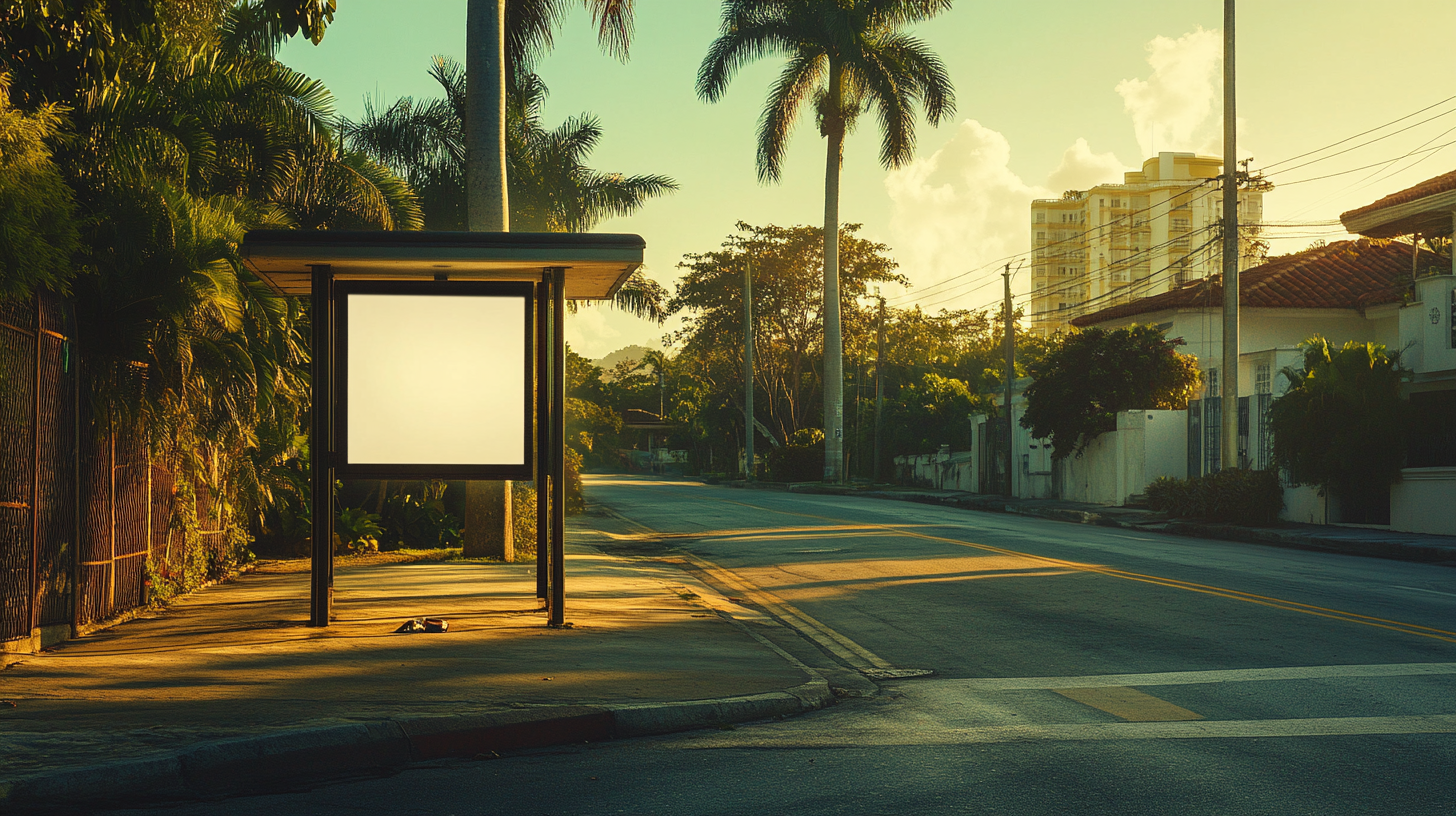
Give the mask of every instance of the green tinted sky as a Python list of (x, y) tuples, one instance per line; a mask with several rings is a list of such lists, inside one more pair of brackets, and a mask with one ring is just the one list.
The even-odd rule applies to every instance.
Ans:
[[(918, 29), (948, 64), (958, 94), (957, 114), (938, 129), (920, 126), (916, 165), (894, 174), (878, 166), (874, 121), (867, 117), (846, 147), (841, 213), (844, 220), (864, 223), (863, 235), (887, 243), (916, 288), (896, 301), (938, 307), (980, 307), (997, 298), (998, 269), (980, 266), (1028, 248), (1028, 200), (1119, 178), (1153, 149), (1219, 152), (1220, 0), (957, 1), (955, 9)], [(718, 26), (719, 6), (710, 0), (639, 0), (631, 60), (624, 65), (599, 53), (585, 12), (575, 13), (540, 71), (550, 88), (547, 122), (588, 111), (601, 119), (606, 134), (591, 163), (601, 170), (667, 174), (683, 185), (678, 194), (652, 202), (634, 217), (607, 222), (598, 229), (644, 235), (649, 273), (671, 287), (682, 253), (715, 248), (738, 222), (816, 225), (822, 217), (823, 145), (809, 118), (795, 134), (781, 185), (759, 186), (754, 171), (754, 129), (766, 89), (782, 62), (768, 59), (740, 73), (722, 102), (707, 106), (692, 92), (696, 69)], [(1244, 0), (1238, 22), (1240, 151), (1261, 166), (1332, 143), (1456, 95), (1451, 43), (1456, 34), (1456, 5), (1445, 0)], [(401, 95), (434, 96), (437, 90), (426, 74), (431, 54), (464, 58), (464, 0), (344, 0), (321, 46), (294, 40), (282, 52), (284, 62), (328, 84), (343, 116), (358, 117), (366, 95), (387, 103)], [(1319, 221), (1456, 166), (1455, 146), (1390, 165), (1275, 190), (1265, 197), (1266, 217), (1274, 221)], [(1340, 156), (1272, 177), (1276, 183), (1349, 170), (1456, 139), (1455, 113)], [(596, 357), (628, 343), (656, 341), (664, 329), (605, 310), (589, 308), (572, 319), (567, 334), (581, 352)], [(1343, 235), (1330, 226), (1277, 229), (1276, 251), (1296, 251), (1318, 237), (1333, 241)], [(1456, 108), (1455, 100), (1399, 126)]]

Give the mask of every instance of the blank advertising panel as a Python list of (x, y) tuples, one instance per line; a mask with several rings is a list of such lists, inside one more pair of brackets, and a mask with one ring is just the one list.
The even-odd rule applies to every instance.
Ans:
[(337, 290), (339, 402), (337, 412), (340, 477), (532, 478), (531, 284), (462, 282), (416, 283), (339, 283)]

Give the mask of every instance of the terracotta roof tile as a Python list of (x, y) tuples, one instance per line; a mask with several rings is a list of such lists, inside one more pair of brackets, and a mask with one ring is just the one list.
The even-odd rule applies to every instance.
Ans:
[(1411, 202), (1428, 196), (1456, 189), (1456, 170), (1442, 175), (1429, 179), (1411, 187), (1384, 197), (1373, 203), (1341, 214), (1341, 220), (1362, 216), (1390, 206)]
[[(1256, 308), (1318, 308), (1359, 309), (1384, 303), (1401, 302), (1411, 276), (1411, 245), (1375, 239), (1363, 239), (1343, 241), (1276, 258), (1240, 274), (1240, 306)], [(1111, 320), (1175, 308), (1201, 307), (1220, 308), (1222, 303), (1222, 285), (1217, 277), (1189, 284), (1180, 289), (1113, 306), (1071, 320), (1072, 325), (1083, 328)], [(1445, 260), (1423, 249), (1419, 264), (1422, 269)]]

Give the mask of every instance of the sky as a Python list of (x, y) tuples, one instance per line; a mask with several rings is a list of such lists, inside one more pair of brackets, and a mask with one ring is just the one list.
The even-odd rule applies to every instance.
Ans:
[[(913, 286), (884, 290), (892, 307), (983, 308), (999, 304), (1001, 258), (1028, 252), (1030, 200), (1113, 181), (1160, 150), (1222, 153), (1222, 0), (1045, 0), (1039, 3), (957, 0), (952, 10), (913, 29), (945, 61), (956, 90), (956, 113), (938, 127), (918, 124), (915, 160), (895, 170), (880, 166), (874, 117), (865, 117), (845, 146), (840, 219), (863, 224), (861, 236), (886, 244)], [(1449, 58), (1456, 6), (1448, 0), (1245, 0), (1237, 12), (1238, 153), (1277, 185), (1263, 197), (1275, 254), (1349, 237), (1334, 223), (1339, 215), (1456, 166), (1456, 84)], [(724, 99), (708, 105), (693, 91), (697, 68), (720, 27), (720, 5), (710, 0), (636, 0), (636, 26), (628, 62), (602, 54), (586, 11), (576, 9), (538, 70), (550, 89), (545, 115), (548, 126), (584, 112), (600, 118), (605, 136), (588, 163), (602, 171), (668, 174), (682, 187), (628, 217), (602, 222), (597, 231), (639, 233), (646, 241), (646, 273), (672, 290), (683, 254), (716, 249), (738, 223), (818, 226), (822, 219), (825, 146), (807, 110), (792, 138), (780, 184), (760, 185), (754, 165), (756, 124), (770, 83), (784, 64), (781, 57), (767, 57), (736, 74)], [(319, 46), (295, 37), (279, 55), (285, 63), (329, 86), (339, 115), (357, 119), (369, 98), (382, 108), (400, 96), (440, 96), (426, 70), (436, 53), (464, 60), (465, 0), (345, 0)], [(659, 346), (678, 321), (661, 326), (600, 306), (569, 317), (566, 334), (574, 349), (594, 359), (628, 344)], [(1014, 279), (1013, 292), (1024, 295), (1031, 275), (1024, 271)]]

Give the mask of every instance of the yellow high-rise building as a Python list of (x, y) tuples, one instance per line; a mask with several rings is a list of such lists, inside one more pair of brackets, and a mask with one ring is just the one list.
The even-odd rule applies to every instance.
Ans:
[[(1027, 315), (1032, 333), (1042, 336), (1067, 328), (1071, 318), (1115, 304), (1169, 291), (1220, 272), (1222, 256), (1219, 227), (1222, 215), (1221, 158), (1165, 151), (1143, 163), (1141, 171), (1125, 172), (1123, 184), (1103, 184), (1086, 191), (1069, 191), (1059, 199), (1034, 200), (1031, 206), (1032, 268), (1031, 307)], [(1262, 221), (1262, 190), (1268, 185), (1257, 185), (1239, 191), (1240, 269), (1262, 261), (1257, 252), (1257, 227)]]

